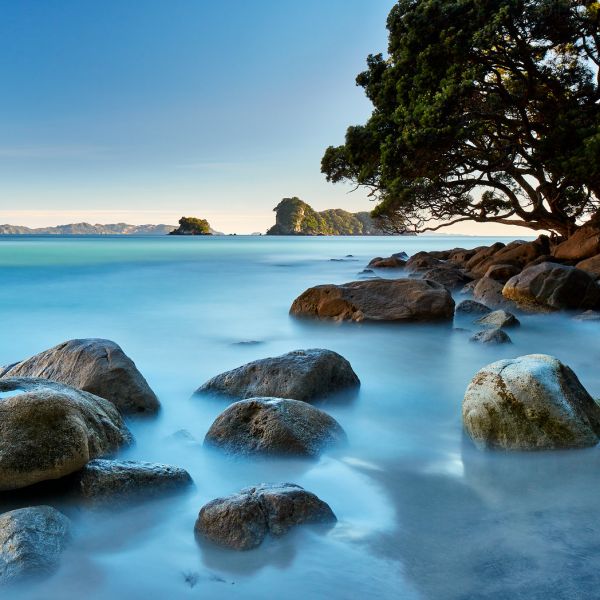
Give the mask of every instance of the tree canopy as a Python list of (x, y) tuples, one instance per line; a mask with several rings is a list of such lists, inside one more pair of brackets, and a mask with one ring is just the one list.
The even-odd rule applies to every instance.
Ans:
[(366, 70), (356, 78), (375, 108), (365, 125), (348, 127), (343, 146), (327, 148), (322, 160), (322, 171), (330, 182), (344, 181), (366, 187), (378, 203), (372, 214), (388, 229), (398, 232), (435, 230), (460, 221), (497, 222), (570, 235), (580, 224), (600, 214), (600, 55), (600, 2), (556, 0), (400, 0), (391, 10), (387, 23), (389, 34), (388, 56), (369, 55)]
[(179, 221), (179, 228), (171, 232), (170, 235), (211, 235), (212, 232), (209, 224), (207, 220), (193, 217), (182, 217)]

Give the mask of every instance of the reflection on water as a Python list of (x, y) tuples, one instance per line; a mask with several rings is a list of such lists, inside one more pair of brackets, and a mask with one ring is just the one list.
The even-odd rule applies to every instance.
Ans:
[[(369, 325), (298, 322), (287, 317), (290, 302), (309, 285), (352, 281), (371, 257), (455, 246), (471, 247), (494, 241), (474, 238), (199, 238), (0, 239), (0, 272), (2, 277), (0, 365), (10, 364), (71, 337), (104, 337), (116, 340), (134, 360), (162, 401), (163, 409), (157, 419), (128, 422), (138, 441), (123, 457), (172, 463), (189, 469), (196, 486), (181, 494), (118, 511), (88, 511), (61, 495), (60, 481), (1, 498), (3, 510), (38, 502), (53, 503), (75, 520), (75, 537), (55, 577), (11, 595), (23, 599), (120, 598), (405, 598), (482, 599), (595, 598), (599, 584), (600, 534), (596, 516), (600, 486), (598, 449), (521, 456), (477, 452), (461, 434), (460, 405), (467, 384), (479, 367), (501, 358), (541, 351), (555, 355), (571, 366), (594, 397), (600, 395), (598, 360), (598, 323), (577, 322), (564, 315), (522, 316), (521, 327), (511, 330), (512, 345), (486, 347), (468, 342), (469, 334), (446, 325)], [(309, 347), (331, 348), (348, 358), (363, 383), (356, 397), (322, 403), (348, 432), (349, 446), (316, 462), (300, 460), (235, 460), (202, 448), (203, 435), (227, 401), (212, 397), (191, 397), (193, 391), (211, 376), (254, 359)], [(287, 481), (302, 485), (328, 502), (338, 517), (337, 527), (325, 532), (304, 527), (248, 553), (232, 553), (198, 546), (192, 528), (202, 503), (255, 483)], [(469, 318), (455, 325), (474, 330)], [(339, 260), (350, 254), (358, 261)]]

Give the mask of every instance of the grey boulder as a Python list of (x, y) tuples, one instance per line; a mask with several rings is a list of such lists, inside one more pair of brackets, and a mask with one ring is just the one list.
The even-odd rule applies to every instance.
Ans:
[(462, 403), (462, 417), (465, 430), (479, 448), (514, 450), (542, 450), (589, 447), (598, 444), (600, 429), (600, 408), (584, 388), (573, 371), (551, 355), (533, 354), (511, 359), (497, 361), (481, 369), (472, 380), (467, 389)]
[(112, 402), (123, 414), (157, 412), (160, 406), (158, 399), (132, 361), (115, 342), (103, 339), (73, 339), (60, 344), (12, 366), (5, 370), (2, 377), (34, 377), (53, 380), (104, 398)]
[(455, 312), (458, 314), (488, 314), (492, 312), (492, 309), (481, 303), (470, 299), (467, 299), (460, 302), (456, 307)]
[(336, 352), (323, 349), (295, 350), (280, 356), (257, 360), (214, 377), (199, 388), (195, 393), (216, 393), (239, 399), (266, 396), (311, 401), (346, 389), (358, 387), (361, 383), (348, 361)]
[(217, 448), (230, 454), (243, 455), (277, 455), (318, 457), (322, 451), (345, 442), (346, 435), (342, 428), (333, 417), (303, 401), (277, 398), (253, 398), (233, 403), (215, 419), (205, 437), (204, 445)]
[(508, 327), (512, 327), (520, 325), (519, 320), (511, 313), (500, 309), (489, 313), (475, 321), (476, 323), (497, 328)]
[(492, 329), (488, 329), (480, 331), (476, 333), (470, 337), (470, 341), (475, 342), (487, 344), (496, 344), (511, 343), (511, 339), (503, 330), (496, 328)]
[(62, 384), (41, 379), (23, 378), (0, 379), (0, 490), (10, 490), (25, 487), (42, 481), (60, 478), (84, 467), (91, 459), (112, 453), (131, 442), (132, 438), (117, 409), (107, 400)]
[(91, 461), (80, 471), (74, 475), (74, 490), (79, 497), (88, 503), (95, 505), (112, 505), (134, 500), (138, 501), (151, 499), (186, 488), (193, 482), (187, 470), (170, 465), (127, 460), (96, 459)]
[(307, 524), (322, 524), (333, 525), (337, 520), (329, 505), (310, 492), (297, 485), (288, 483), (274, 485), (262, 484), (258, 486), (242, 489), (239, 493), (226, 497), (213, 500), (202, 507), (195, 525), (196, 536), (201, 539), (206, 539), (220, 546), (236, 550), (250, 550), (260, 545), (269, 533), (274, 536), (281, 536), (295, 526)]
[(69, 519), (57, 510), (48, 506), (38, 506), (14, 510), (0, 515), (0, 584), (14, 584), (33, 579), (39, 579), (49, 576), (58, 568), (61, 554), (69, 542), (71, 525)]

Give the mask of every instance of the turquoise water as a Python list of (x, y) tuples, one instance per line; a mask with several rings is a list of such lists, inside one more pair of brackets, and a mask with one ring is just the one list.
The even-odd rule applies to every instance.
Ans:
[[(75, 536), (58, 573), (41, 584), (32, 584), (11, 597), (32, 599), (209, 598), (329, 598), (556, 599), (596, 597), (600, 579), (600, 525), (596, 516), (600, 489), (600, 455), (597, 449), (523, 456), (479, 453), (462, 436), (460, 408), (465, 387), (479, 368), (497, 359), (534, 352), (552, 353), (571, 366), (591, 393), (599, 397), (598, 324), (573, 321), (568, 315), (524, 316), (520, 328), (511, 332), (513, 346), (485, 347), (467, 342), (469, 334), (445, 325), (370, 325), (297, 322), (287, 315), (292, 300), (310, 285), (351, 281), (373, 256), (493, 243), (492, 239), (445, 237), (393, 238), (272, 238), (260, 237), (169, 238), (1, 238), (0, 364), (9, 364), (73, 337), (113, 338), (132, 357), (160, 398), (164, 409), (155, 420), (128, 422), (138, 441), (124, 457), (172, 463), (189, 469), (196, 486), (186, 494), (107, 513), (90, 513), (68, 505), (60, 507), (75, 521)], [(346, 429), (350, 446), (315, 463), (299, 460), (237, 461), (203, 449), (201, 440), (217, 414), (226, 406), (223, 400), (190, 397), (193, 391), (211, 376), (254, 359), (309, 347), (331, 348), (349, 359), (363, 384), (358, 396), (348, 403), (323, 405)], [(329, 502), (340, 523), (326, 534), (303, 528), (248, 553), (209, 551), (196, 545), (192, 529), (199, 509), (208, 500), (260, 482), (295, 481)], [(195, 441), (170, 436), (185, 428)], [(19, 503), (4, 494), (4, 505)], [(475, 329), (467, 320), (456, 325)]]

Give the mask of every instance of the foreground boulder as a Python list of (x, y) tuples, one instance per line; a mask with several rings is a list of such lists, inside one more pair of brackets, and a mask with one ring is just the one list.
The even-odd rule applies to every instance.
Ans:
[(477, 320), (476, 323), (496, 328), (514, 327), (520, 325), (519, 320), (511, 313), (500, 309), (489, 313)]
[(600, 408), (584, 388), (572, 370), (553, 357), (541, 354), (535, 354), (495, 362), (481, 369), (475, 376), (467, 388), (462, 405), (463, 426), (478, 447), (511, 450), (534, 450), (589, 447), (597, 444), (600, 431)]
[(505, 285), (502, 292), (503, 296), (525, 306), (537, 306), (548, 307), (552, 309), (592, 309), (600, 307), (600, 288), (591, 276), (586, 272), (576, 268), (551, 262), (546, 262), (526, 268), (518, 275), (510, 279)]
[(240, 399), (265, 396), (272, 396), (307, 401), (311, 401), (345, 389), (354, 388), (360, 385), (360, 381), (347, 360), (335, 352), (325, 349), (294, 350), (281, 356), (257, 360), (212, 378), (198, 389), (195, 393), (217, 393)]
[(91, 461), (80, 471), (73, 476), (74, 484), (74, 491), (78, 497), (91, 504), (100, 505), (112, 505), (134, 500), (146, 500), (151, 499), (186, 488), (192, 483), (191, 477), (187, 471), (175, 466), (156, 463), (122, 460), (95, 459)]
[(577, 263), (576, 266), (577, 268), (585, 271), (591, 275), (594, 279), (598, 280), (600, 277), (600, 254), (599, 254), (583, 260)]
[(302, 401), (276, 398), (254, 398), (233, 403), (218, 416), (205, 436), (204, 445), (218, 448), (230, 454), (243, 455), (277, 455), (318, 457), (320, 453), (330, 447), (344, 443), (346, 439), (345, 433), (337, 421), (326, 413)]
[(112, 402), (123, 414), (140, 413), (155, 413), (160, 407), (158, 399), (132, 361), (114, 341), (101, 339), (74, 339), (63, 343), (12, 366), (5, 370), (2, 377), (35, 377), (53, 380), (104, 398)]
[(69, 519), (61, 513), (47, 505), (14, 510), (0, 515), (0, 584), (13, 584), (26, 580), (42, 578), (51, 575), (58, 567), (61, 554), (69, 541), (71, 528)]
[(27, 378), (0, 379), (0, 490), (17, 489), (43, 481), (60, 478), (84, 467), (91, 459), (112, 453), (131, 442), (132, 438), (119, 413), (112, 403), (100, 397), (51, 381)]
[(395, 280), (380, 280), (358, 281), (341, 285), (322, 285), (310, 288), (300, 295), (292, 304), (290, 314), (297, 316), (324, 319), (360, 321), (431, 321), (452, 319), (454, 310), (454, 302), (448, 290), (442, 285), (427, 280), (411, 279), (399, 279)]
[(329, 505), (301, 487), (290, 483), (274, 485), (262, 484), (258, 486), (242, 489), (238, 494), (213, 500), (202, 507), (195, 525), (196, 537), (207, 539), (218, 545), (236, 550), (248, 550), (258, 547), (269, 533), (275, 536), (281, 536), (297, 525), (310, 524), (326, 524), (333, 525), (337, 520)]

